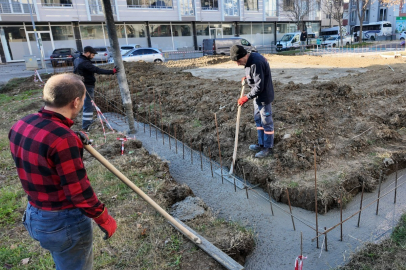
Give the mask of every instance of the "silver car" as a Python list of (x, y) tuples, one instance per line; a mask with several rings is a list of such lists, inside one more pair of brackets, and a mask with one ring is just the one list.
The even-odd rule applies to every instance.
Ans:
[(100, 46), (98, 47), (93, 47), (97, 52), (92, 60), (92, 62), (108, 62), (109, 58), (112, 57), (112, 51), (110, 47), (104, 46)]
[[(158, 62), (164, 62), (165, 60), (162, 53), (159, 49), (153, 48), (138, 48), (132, 50), (128, 52), (124, 55), (122, 57), (123, 62), (135, 62), (139, 61), (152, 62), (160, 63)], [(113, 63), (115, 59), (111, 58), (110, 57), (109, 62), (109, 63)]]

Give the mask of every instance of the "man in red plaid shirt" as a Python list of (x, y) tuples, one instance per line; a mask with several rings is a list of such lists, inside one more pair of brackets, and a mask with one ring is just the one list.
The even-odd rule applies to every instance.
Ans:
[(46, 105), (38, 113), (29, 115), (18, 121), (11, 129), (9, 135), (11, 153), (16, 165), (17, 171), (23, 187), (28, 196), (28, 204), (22, 222), (32, 238), (40, 242), (41, 246), (50, 251), (57, 269), (92, 269), (93, 260), (92, 245), (92, 218), (105, 234), (104, 240), (110, 238), (114, 233), (117, 227), (115, 220), (109, 215), (106, 207), (98, 199), (91, 186), (82, 160), (83, 152), (83, 143), (87, 143), (86, 138), (79, 138), (77, 134), (69, 128), (74, 124), (73, 120), (79, 113), (83, 107), (85, 96), (85, 87), (80, 77), (73, 74), (60, 74), (50, 78), (43, 88), (43, 99)]

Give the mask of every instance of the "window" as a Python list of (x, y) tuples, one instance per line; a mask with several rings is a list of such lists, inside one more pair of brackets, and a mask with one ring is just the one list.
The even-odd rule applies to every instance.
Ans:
[(237, 0), (223, 0), (224, 2), (224, 7), (225, 15), (228, 16), (239, 16), (239, 1)]
[(146, 37), (145, 30), (145, 25), (141, 24), (126, 24), (125, 27), (126, 27), (127, 37), (130, 38), (135, 38)]
[(357, 11), (353, 10), (351, 12), (351, 22), (356, 22), (356, 12)]
[(201, 0), (202, 10), (218, 10), (218, 0)]
[(207, 24), (196, 24), (196, 32), (197, 36), (209, 36), (209, 25)]
[(193, 16), (194, 14), (194, 7), (193, 0), (180, 0), (180, 3), (181, 15), (186, 16)]
[(276, 17), (277, 15), (277, 1), (275, 0), (264, 0), (265, 10), (267, 18), (268, 17)]
[(223, 35), (234, 35), (235, 31), (234, 30), (234, 25), (230, 24), (222, 24), (221, 29), (222, 27)]
[(42, 4), (43, 6), (60, 7), (72, 7), (72, 1), (70, 0), (42, 0)]
[(379, 21), (386, 21), (387, 19), (387, 8), (385, 7), (381, 7), (379, 11)]
[(104, 39), (102, 25), (80, 25), (80, 30), (82, 39)]
[(150, 29), (151, 37), (171, 37), (171, 29), (170, 25), (150, 25)]
[(247, 46), (251, 46), (251, 45), (247, 40), (243, 39), (242, 38), (241, 43), (242, 45)]
[(127, 7), (132, 8), (148, 8), (167, 9), (172, 9), (172, 0), (127, 0)]
[(53, 40), (74, 40), (73, 30), (72, 26), (51, 26)]
[(191, 36), (191, 25), (172, 25), (173, 36)]
[(288, 11), (293, 10), (294, 0), (283, 0), (283, 9), (284, 11)]
[(257, 11), (258, 9), (258, 0), (244, 0), (244, 9), (247, 10), (253, 10)]
[[(30, 8), (31, 6), (32, 13), (35, 14), (35, 9), (32, 4), (30, 5), (27, 3), (23, 3), (19, 1), (13, 0), (0, 0), (0, 13), (30, 13)], [(25, 2), (27, 1), (22, 0)]]
[(364, 21), (369, 21), (369, 9), (367, 9), (366, 11), (365, 9), (364, 17)]

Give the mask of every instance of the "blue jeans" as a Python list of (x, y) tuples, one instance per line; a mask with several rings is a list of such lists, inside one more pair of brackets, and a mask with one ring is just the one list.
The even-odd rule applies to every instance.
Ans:
[(42, 247), (50, 251), (56, 266), (57, 270), (69, 269), (70, 270), (91, 270), (93, 263), (93, 232), (91, 219), (87, 217), (78, 209), (73, 209), (54, 211), (46, 211), (33, 207), (29, 202), (23, 218), (23, 224), (33, 239), (39, 241)]
[(266, 148), (273, 148), (274, 144), (274, 128), (272, 114), (272, 109), (271, 104), (259, 105), (254, 100), (254, 119), (256, 124), (258, 136), (258, 145), (262, 145)]
[(94, 91), (95, 87), (93, 86), (85, 85), (86, 89), (86, 96), (84, 102), (82, 120), (82, 129), (87, 130), (92, 123), (93, 115), (93, 106), (91, 102), (94, 98)]

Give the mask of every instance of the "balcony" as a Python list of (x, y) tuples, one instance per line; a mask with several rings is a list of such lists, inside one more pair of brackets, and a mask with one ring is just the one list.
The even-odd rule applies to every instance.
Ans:
[(33, 5), (31, 4), (23, 3), (16, 1), (0, 1), (0, 14), (29, 14), (30, 12), (29, 6), (30, 8), (31, 6), (32, 13), (35, 14), (35, 9)]
[(173, 9), (172, 2), (172, 0), (127, 0), (127, 7), (130, 8), (139, 8), (160, 9)]
[[(99, 0), (90, 0), (89, 3), (90, 16), (91, 15), (104, 15), (103, 7), (101, 1)], [(115, 1), (110, 1), (112, 2), (112, 6), (111, 6), (113, 14), (116, 15), (116, 12)]]
[(42, 0), (41, 2), (42, 6), (46, 7), (50, 7), (71, 8), (72, 6), (72, 1), (70, 0)]

